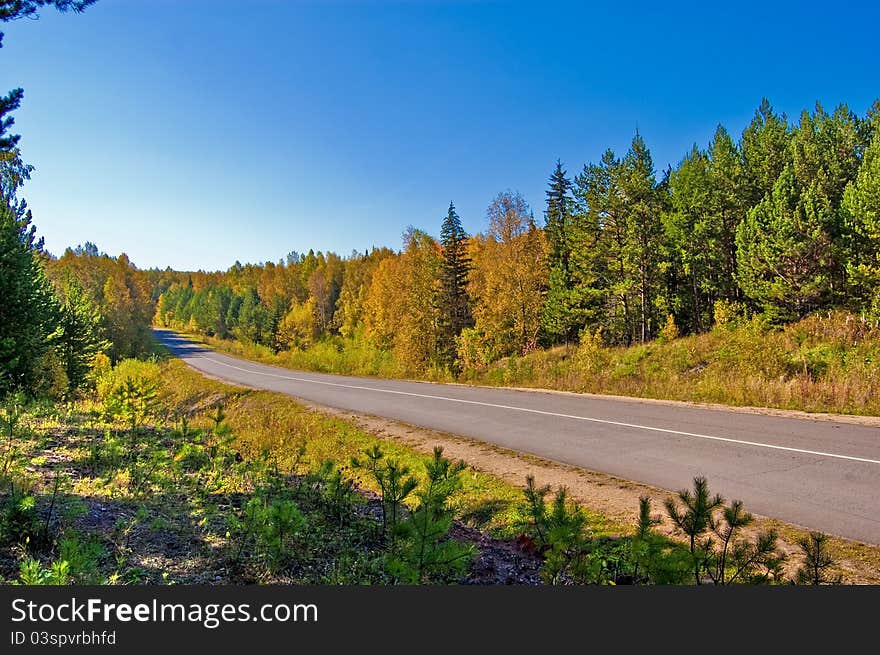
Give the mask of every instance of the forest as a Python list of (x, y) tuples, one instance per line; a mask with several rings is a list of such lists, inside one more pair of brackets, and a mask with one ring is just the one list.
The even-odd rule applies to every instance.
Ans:
[(158, 324), (210, 336), (263, 345), (275, 352), (308, 350), (330, 340), (335, 349), (389, 353), (401, 374), (422, 375), (430, 371), (452, 374), (561, 343), (579, 343), (585, 338), (609, 346), (624, 346), (706, 332), (715, 326), (757, 316), (769, 326), (784, 325), (820, 311), (841, 309), (876, 327), (880, 307), (880, 103), (860, 117), (841, 104), (830, 114), (818, 104), (794, 121), (777, 113), (765, 98), (737, 140), (720, 124), (705, 147), (694, 146), (675, 167), (658, 174), (643, 136), (637, 132), (622, 157), (610, 150), (572, 176), (558, 161), (550, 177), (541, 221), (518, 192), (501, 191), (488, 207), (486, 232), (468, 236), (452, 202), (439, 223), (439, 239), (410, 225), (404, 233), (401, 251), (379, 248), (342, 257), (334, 253), (290, 253), (284, 261), (231, 266), (226, 272), (149, 271)]

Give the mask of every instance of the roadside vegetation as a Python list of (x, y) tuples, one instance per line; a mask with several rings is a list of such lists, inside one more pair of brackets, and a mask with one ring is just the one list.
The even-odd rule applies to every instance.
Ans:
[[(456, 377), (448, 371), (434, 369), (421, 376), (424, 380), (465, 382), (484, 385), (526, 387), (743, 406), (876, 416), (880, 414), (880, 329), (845, 311), (818, 314), (784, 326), (769, 325), (759, 317), (717, 324), (709, 333), (667, 339), (661, 338), (644, 345), (608, 347), (595, 335), (585, 335), (579, 344), (537, 350), (520, 357), (511, 355), (489, 364), (463, 368)], [(396, 377), (406, 374), (395, 366), (392, 355), (363, 343), (331, 337), (305, 350), (273, 352), (269, 348), (251, 343), (190, 334), (192, 338), (223, 352), (284, 367), (328, 373)]]
[(703, 481), (666, 510), (681, 532), (682, 539), (671, 539), (654, 529), (659, 520), (646, 497), (627, 526), (611, 522), (570, 500), (564, 488), (550, 489), (529, 478), (522, 489), (447, 458), (439, 448), (428, 456), (390, 439), (382, 439), (342, 419), (310, 410), (279, 394), (236, 388), (203, 378), (178, 360), (154, 358), (92, 369), (93, 390), (74, 402), (56, 403), (9, 395), (0, 412), (3, 440), (0, 479), (0, 577), (8, 583), (33, 584), (315, 583), (320, 584), (628, 584), (833, 583), (843, 579), (824, 535), (812, 535), (794, 562), (787, 562), (774, 534), (744, 530), (752, 521), (739, 502), (708, 501)]

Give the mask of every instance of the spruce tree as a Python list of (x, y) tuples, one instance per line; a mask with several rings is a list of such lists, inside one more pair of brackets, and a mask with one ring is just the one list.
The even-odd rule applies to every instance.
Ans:
[(571, 259), (574, 237), (572, 209), (573, 201), (571, 194), (572, 183), (567, 177), (561, 162), (557, 161), (556, 167), (550, 178), (549, 188), (546, 193), (547, 199), (545, 230), (549, 248), (548, 262), (549, 272), (548, 290), (542, 323), (544, 331), (552, 341), (569, 340), (577, 337), (581, 325), (573, 305), (572, 293), (575, 285), (572, 278)]
[(440, 324), (438, 334), (438, 354), (448, 366), (454, 363), (456, 350), (456, 339), (464, 328), (473, 326), (473, 320), (467, 292), (467, 285), (471, 262), (467, 252), (467, 234), (463, 228), (459, 217), (451, 201), (441, 227), (440, 240), (443, 252), (443, 259), (440, 270), (441, 289), (438, 295)]

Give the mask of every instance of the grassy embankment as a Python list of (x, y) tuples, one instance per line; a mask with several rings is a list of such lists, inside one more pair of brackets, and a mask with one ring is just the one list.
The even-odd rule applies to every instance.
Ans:
[[(596, 339), (585, 339), (582, 344), (540, 350), (521, 357), (508, 357), (480, 369), (464, 371), (459, 380), (478, 384), (526, 387), (782, 409), (880, 416), (880, 331), (852, 315), (840, 312), (814, 316), (781, 328), (766, 327), (758, 320), (716, 328), (708, 333), (624, 348), (603, 348)], [(236, 355), (281, 366), (329, 373), (391, 377), (419, 377), (436, 380), (452, 380), (433, 370), (424, 374), (400, 369), (391, 354), (364, 343), (337, 338), (318, 343), (307, 350), (273, 353), (267, 348), (237, 341), (195, 336), (212, 347)]]

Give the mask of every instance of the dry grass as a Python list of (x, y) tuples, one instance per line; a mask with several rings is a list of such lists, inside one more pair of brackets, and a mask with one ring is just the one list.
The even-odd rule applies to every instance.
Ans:
[(625, 348), (603, 348), (588, 340), (580, 346), (560, 347), (502, 360), (481, 371), (472, 371), (466, 376), (469, 382), (492, 385), (516, 386), (733, 405), (861, 415), (880, 415), (880, 331), (847, 313), (814, 316), (780, 329), (771, 329), (755, 321), (728, 328), (718, 328), (710, 333)]

